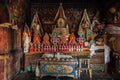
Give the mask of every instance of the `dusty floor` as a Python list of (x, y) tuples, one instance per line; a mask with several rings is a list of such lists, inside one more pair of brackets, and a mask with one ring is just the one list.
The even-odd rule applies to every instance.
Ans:
[(116, 73), (111, 74), (103, 73), (94, 73), (92, 77), (92, 79), (89, 78), (88, 74), (86, 74), (82, 73), (80, 78), (76, 79), (70, 78), (72, 77), (67, 77), (65, 76), (56, 78), (56, 77), (51, 76), (47, 76), (40, 78), (36, 78), (34, 74), (35, 73), (24, 73), (17, 75), (14, 80), (116, 80), (120, 80), (120, 74)]

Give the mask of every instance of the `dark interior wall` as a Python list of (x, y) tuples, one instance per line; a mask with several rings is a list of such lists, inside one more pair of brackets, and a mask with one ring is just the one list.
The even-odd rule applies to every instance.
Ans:
[[(110, 8), (111, 6), (115, 6), (118, 7), (120, 3), (120, 0), (31, 0), (31, 3), (44, 3), (42, 4), (47, 3), (56, 3), (57, 4), (61, 2), (64, 4), (64, 3), (67, 4), (72, 3), (72, 7), (82, 7), (80, 6), (87, 7), (92, 7), (99, 8), (99, 10), (102, 10), (100, 11), (105, 10), (106, 10)], [(75, 6), (75, 4), (76, 4), (76, 5)]]
[[(24, 1), (27, 7), (25, 8), (28, 8), (24, 10), (28, 10), (26, 12), (26, 24), (27, 22), (30, 26), (31, 18), (31, 16), (30, 11), (31, 13), (30, 9), (31, 11), (31, 5), (35, 3), (46, 4), (55, 4), (59, 6), (59, 3), (62, 2), (64, 7), (65, 9), (65, 7), (80, 8), (94, 8), (99, 10), (100, 12), (100, 16), (101, 20), (103, 20), (105, 16), (106, 19), (106, 15), (109, 15), (109, 11), (108, 11), (110, 7), (115, 6), (116, 8), (120, 8), (120, 0), (26, 0)], [(0, 10), (1, 14), (0, 15), (4, 15), (5, 16), (0, 16), (0, 22), (5, 22), (9, 20), (9, 18), (5, 2), (9, 2), (9, 0), (0, 0)]]
[[(100, 16), (101, 20), (103, 20), (107, 19), (108, 24), (109, 22), (108, 18), (109, 20), (112, 16), (113, 19), (114, 15), (114, 14), (110, 12), (110, 8), (114, 7), (117, 11), (118, 10), (120, 6), (120, 0), (108, 0), (110, 1), (106, 0), (102, 0), (101, 4), (99, 6)], [(96, 0), (96, 1), (97, 1), (98, 0)]]
[[(32, 3), (60, 3), (60, 2), (64, 3), (68, 3), (77, 4), (75, 3), (80, 4), (82, 4), (80, 5), (85, 4), (82, 6), (86, 6), (90, 5), (96, 7), (108, 7), (114, 5), (114, 4), (119, 2), (119, 0), (108, 0), (110, 1), (106, 0), (31, 0)], [(76, 6), (77, 6), (77, 5), (76, 4)]]
[(1, 0), (0, 1), (0, 23), (9, 22), (9, 15), (7, 7), (5, 3), (5, 1)]

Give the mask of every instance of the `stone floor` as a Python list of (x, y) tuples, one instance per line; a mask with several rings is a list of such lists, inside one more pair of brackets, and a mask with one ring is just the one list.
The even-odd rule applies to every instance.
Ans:
[(70, 77), (66, 77), (66, 76), (56, 78), (56, 77), (51, 76), (47, 76), (40, 78), (36, 78), (34, 74), (35, 73), (23, 73), (18, 75), (12, 80), (120, 80), (120, 74), (116, 73), (109, 75), (111, 74), (103, 73), (94, 73), (92, 79), (90, 79), (88, 75), (83, 73), (82, 73), (80, 78), (78, 79), (74, 79)]

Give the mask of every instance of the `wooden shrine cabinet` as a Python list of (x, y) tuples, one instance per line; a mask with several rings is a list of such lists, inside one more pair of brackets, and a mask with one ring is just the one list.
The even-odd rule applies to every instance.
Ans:
[(66, 76), (75, 77), (73, 78), (77, 77), (76, 72), (76, 67), (77, 61), (74, 59), (68, 59), (72, 61), (67, 61), (64, 59), (65, 60), (60, 59), (62, 60), (54, 60), (58, 58), (50, 58), (52, 59), (49, 58), (48, 60), (44, 60), (44, 59), (40, 61), (40, 65), (41, 63), (40, 68), (41, 76), (40, 74), (41, 77), (49, 75), (54, 76), (58, 76), (56, 77), (62, 76)]
[(10, 53), (5, 55), (0, 55), (0, 80), (12, 80), (15, 76), (16, 75), (17, 75), (20, 69), (20, 56), (19, 52), (12, 52), (14, 53)]
[(104, 52), (96, 52), (96, 54), (91, 57), (90, 60), (90, 66), (93, 72), (106, 72), (106, 65), (104, 59)]
[(6, 75), (5, 77), (6, 71), (6, 69), (4, 68), (6, 65), (6, 61), (4, 56), (0, 56), (0, 65), (1, 63), (0, 68), (0, 79), (2, 80), (6, 80)]
[[(120, 42), (120, 28), (119, 23), (114, 23), (116, 24), (109, 24), (106, 29), (107, 34), (108, 32), (107, 37), (107, 44), (110, 46), (111, 50), (111, 56), (112, 60), (111, 58), (111, 64), (115, 63), (115, 69), (116, 72), (120, 72), (120, 44), (119, 46)], [(113, 66), (114, 68), (114, 65), (112, 65)]]
[(33, 71), (34, 71), (38, 60), (41, 58), (42, 54), (43, 53), (25, 53), (25, 63), (24, 68), (26, 72), (28, 70), (26, 69), (30, 66), (31, 66)]
[[(107, 65), (106, 60), (107, 62), (105, 55), (107, 55), (108, 58), (109, 57), (111, 56), (108, 56), (110, 54), (108, 49), (108, 46), (106, 44), (107, 41), (107, 37), (106, 33), (104, 34), (103, 35), (101, 38), (96, 39), (96, 43), (95, 48), (96, 48), (95, 53), (95, 54), (90, 57), (90, 68), (91, 68), (93, 73), (96, 72), (107, 72)], [(99, 44), (97, 42), (101, 42)], [(105, 44), (107, 46), (106, 48), (105, 46)], [(109, 53), (104, 52), (106, 51)]]
[[(30, 65), (31, 66), (33, 71), (34, 71), (37, 63), (37, 61), (39, 61), (43, 55), (43, 54), (47, 54), (43, 52), (33, 52), (31, 53), (25, 53), (25, 58), (24, 65), (25, 63), (24, 68), (24, 70), (27, 71), (27, 69)], [(72, 52), (64, 53), (64, 54), (70, 55), (74, 57), (81, 56), (85, 56), (89, 54), (89, 51), (85, 51), (81, 52)]]
[[(6, 28), (2, 27), (0, 29), (0, 54), (5, 54), (11, 50), (12, 50), (13, 46), (13, 42), (15, 41), (12, 41), (12, 39), (14, 35), (13, 33), (15, 32), (10, 28)], [(14, 40), (14, 39), (13, 38), (13, 40)]]
[[(21, 51), (22, 51), (19, 44), (16, 42), (19, 42), (20, 36), (17, 32), (17, 31), (10, 28), (2, 27), (0, 27), (0, 80), (12, 80), (19, 71), (20, 69), (20, 63)], [(19, 36), (19, 40), (17, 37), (17, 36)]]

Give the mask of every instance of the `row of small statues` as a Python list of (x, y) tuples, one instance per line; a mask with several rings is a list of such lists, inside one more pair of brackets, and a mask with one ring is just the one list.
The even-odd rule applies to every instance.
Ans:
[(76, 45), (61, 45), (53, 46), (55, 45), (49, 46), (51, 45), (44, 45), (44, 47), (42, 43), (41, 45), (39, 44), (34, 44), (36, 45), (31, 44), (29, 50), (31, 52), (79, 52), (85, 50), (89, 50), (89, 49), (87, 46), (85, 49), (84, 45), (78, 45), (80, 44)]

